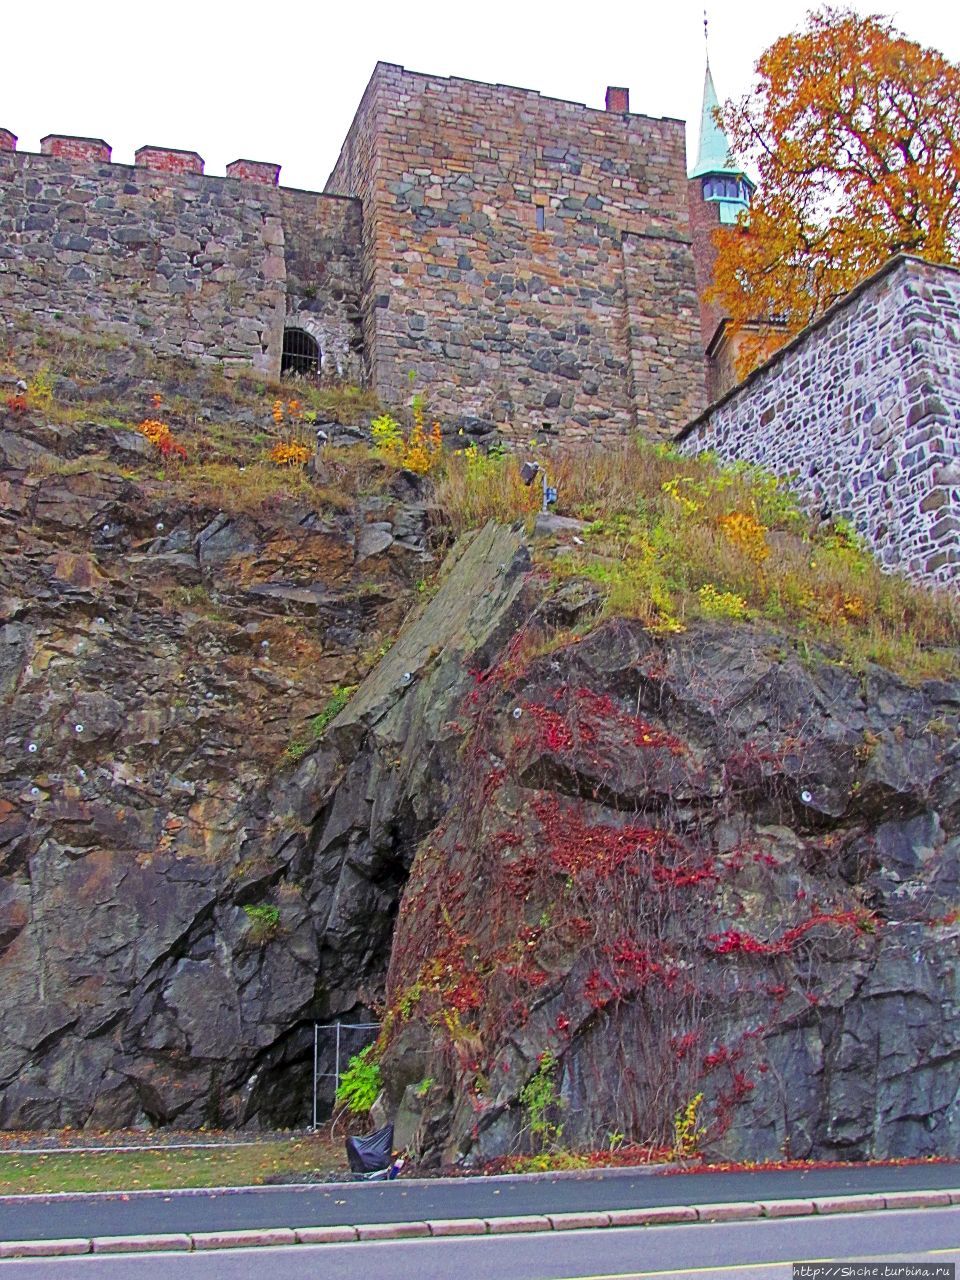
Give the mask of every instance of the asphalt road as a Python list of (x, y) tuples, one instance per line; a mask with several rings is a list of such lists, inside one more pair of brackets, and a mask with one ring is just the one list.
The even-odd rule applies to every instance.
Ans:
[(790, 1262), (820, 1260), (893, 1260), (956, 1263), (960, 1258), (960, 1209), (950, 1208), (733, 1223), (609, 1229), (519, 1236), (420, 1240), (179, 1254), (0, 1261), (0, 1280), (359, 1280), (549, 1280), (604, 1280), (654, 1277), (658, 1280), (779, 1280), (790, 1275)]
[(472, 1178), (323, 1186), (300, 1189), (278, 1187), (216, 1192), (106, 1194), (76, 1198), (56, 1196), (0, 1199), (0, 1239), (47, 1239), (83, 1236), (194, 1232), (261, 1227), (295, 1227), (468, 1217), (488, 1217), (555, 1212), (804, 1197), (960, 1186), (960, 1163), (894, 1167), (860, 1166), (808, 1171), (769, 1171), (667, 1175), (588, 1174), (554, 1179)]

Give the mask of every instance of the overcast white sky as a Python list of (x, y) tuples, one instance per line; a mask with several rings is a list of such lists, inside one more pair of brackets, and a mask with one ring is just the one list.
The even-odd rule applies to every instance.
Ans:
[[(328, 176), (367, 80), (377, 59), (428, 72), (516, 85), (601, 108), (607, 84), (629, 86), (633, 111), (698, 120), (703, 73), (702, 0), (604, 0), (469, 0), (365, 0), (305, 0), (300, 4), (217, 0), (86, 0), (7, 0), (3, 21), (3, 65), (0, 74), (0, 125), (18, 134), (20, 149), (38, 150), (41, 136), (52, 132), (102, 137), (113, 146), (114, 161), (131, 164), (136, 147), (148, 143), (199, 151), (210, 174), (222, 174), (227, 162), (240, 157), (281, 163), (283, 184), (319, 190)], [(720, 97), (737, 96), (749, 89), (755, 59), (775, 37), (800, 26), (811, 4), (789, 0), (709, 0), (711, 62)], [(908, 35), (960, 62), (960, 7), (952, 0), (918, 0), (896, 5), (855, 3), (855, 9), (889, 14)]]

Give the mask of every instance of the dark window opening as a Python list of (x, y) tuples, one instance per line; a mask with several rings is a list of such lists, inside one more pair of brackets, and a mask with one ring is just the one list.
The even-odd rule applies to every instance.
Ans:
[(287, 373), (310, 376), (318, 376), (320, 371), (320, 349), (316, 340), (303, 330), (292, 328), (284, 329), (281, 363), (281, 374)]
[(545, 231), (545, 210), (543, 206), (536, 206), (536, 229), (539, 231)]

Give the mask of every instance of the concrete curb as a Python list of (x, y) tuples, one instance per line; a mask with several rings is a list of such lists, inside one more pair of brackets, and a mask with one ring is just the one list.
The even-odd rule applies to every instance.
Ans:
[(0, 1259), (61, 1256), (96, 1253), (130, 1253), (203, 1250), (439, 1237), (470, 1236), (661, 1225), (678, 1223), (734, 1221), (924, 1208), (942, 1208), (960, 1204), (960, 1188), (949, 1190), (916, 1191), (747, 1202), (726, 1202), (703, 1205), (658, 1206), (605, 1212), (577, 1212), (482, 1219), (474, 1218), (293, 1228), (279, 1228), (192, 1233), (0, 1242)]
[[(255, 1192), (264, 1195), (298, 1192), (334, 1192), (338, 1190), (355, 1190), (368, 1184), (360, 1180), (323, 1182), (133, 1190), (117, 1190), (97, 1192), (61, 1192), (0, 1195), (0, 1205), (43, 1203), (124, 1201), (146, 1199), (195, 1198), (213, 1195), (217, 1197)], [(487, 1185), (573, 1180), (588, 1181), (666, 1174), (689, 1168), (689, 1162), (676, 1161), (667, 1163), (633, 1166), (620, 1166), (510, 1174), (482, 1175), (465, 1175), (461, 1177), (401, 1178), (404, 1187), (431, 1187), (467, 1184), (476, 1179)]]

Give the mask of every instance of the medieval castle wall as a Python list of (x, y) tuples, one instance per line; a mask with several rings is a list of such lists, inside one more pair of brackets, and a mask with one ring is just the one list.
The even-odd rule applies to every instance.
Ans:
[(408, 395), (408, 373), (440, 413), (482, 433), (496, 424), (504, 435), (525, 438), (542, 429), (564, 441), (601, 440), (638, 428), (649, 434), (670, 433), (700, 409), (704, 400), (702, 352), (687, 210), (683, 123), (629, 114), (625, 91), (611, 91), (606, 112), (544, 97), (533, 91), (416, 74), (382, 62), (376, 69), (325, 190), (360, 195), (364, 206), (364, 331), (373, 385), (387, 401)]
[(110, 147), (99, 140), (54, 137), (45, 141), (46, 154), (23, 153), (0, 147), (0, 321), (12, 326), (26, 319), (52, 328), (77, 329), (93, 323), (103, 331), (148, 346), (155, 352), (247, 366), (277, 376), (285, 322), (303, 327), (321, 341), (325, 371), (359, 380), (362, 370), (359, 333), (360, 208), (357, 201), (276, 187), (277, 167), (238, 160), (227, 177), (204, 176), (201, 157), (188, 152), (142, 147), (135, 166), (110, 164)]
[(835, 516), (847, 516), (873, 545), (882, 564), (931, 583), (960, 584), (960, 270), (911, 258), (897, 258), (854, 290), (682, 433), (683, 448), (690, 453), (714, 449), (724, 460), (748, 460), (794, 480), (794, 488), (807, 501)]

